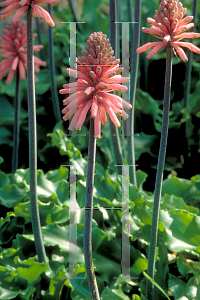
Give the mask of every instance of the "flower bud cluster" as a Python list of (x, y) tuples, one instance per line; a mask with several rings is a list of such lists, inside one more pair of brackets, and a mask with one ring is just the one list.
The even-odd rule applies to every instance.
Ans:
[[(93, 82), (106, 72), (106, 71), (112, 67), (117, 66), (120, 61), (119, 59), (115, 59), (115, 56), (113, 56), (114, 52), (112, 49), (111, 44), (110, 44), (106, 34), (104, 34), (101, 32), (94, 32), (94, 33), (90, 35), (87, 41), (87, 45), (83, 48), (86, 49), (81, 51), (82, 55), (82, 57), (78, 57), (77, 62), (81, 65), (77, 67), (78, 71), (84, 70), (84, 71), (88, 77), (89, 76)], [(110, 74), (110, 77), (115, 75), (117, 73), (112, 73), (114, 74)]]
[(173, 0), (162, 0), (161, 5), (160, 3), (159, 9), (155, 11), (155, 15), (154, 18), (157, 23), (161, 23), (163, 25), (168, 29), (169, 33), (175, 31), (179, 23), (186, 13), (186, 8), (183, 8), (183, 6), (181, 2)]

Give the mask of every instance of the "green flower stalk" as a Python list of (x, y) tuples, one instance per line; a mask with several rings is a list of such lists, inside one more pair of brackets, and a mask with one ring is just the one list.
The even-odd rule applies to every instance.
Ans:
[(33, 74), (33, 29), (32, 10), (30, 7), (27, 12), (27, 79), (28, 101), (28, 110), (29, 132), (29, 172), (30, 194), (30, 201), (31, 211), (32, 227), (35, 241), (36, 251), (38, 257), (38, 261), (42, 262), (46, 261), (46, 255), (42, 239), (41, 225), (40, 223), (38, 203), (37, 194), (37, 138), (36, 133), (37, 135), (36, 124), (36, 114), (35, 91), (35, 86)]
[(117, 95), (110, 94), (112, 90), (121, 91), (126, 91), (127, 87), (120, 84), (129, 80), (129, 77), (123, 78), (119, 73), (123, 70), (119, 66), (119, 60), (113, 56), (114, 52), (106, 35), (101, 32), (91, 34), (87, 41), (87, 45), (82, 52), (83, 56), (77, 58), (78, 65), (77, 70), (67, 69), (67, 72), (72, 76), (78, 79), (77, 82), (70, 84), (65, 84), (60, 92), (62, 94), (73, 93), (62, 102), (67, 106), (61, 111), (64, 115), (63, 119), (67, 120), (74, 115), (68, 129), (72, 130), (76, 129), (80, 130), (86, 118), (88, 112), (91, 108), (90, 135), (88, 153), (88, 161), (86, 185), (85, 215), (84, 232), (84, 248), (85, 264), (88, 280), (91, 297), (91, 299), (100, 299), (92, 261), (92, 224), (93, 202), (94, 168), (95, 169), (96, 142), (95, 138), (101, 138), (101, 124), (108, 124), (107, 112), (113, 124), (118, 127), (121, 126), (116, 114), (118, 114), (127, 120), (128, 116), (122, 107), (131, 108), (131, 105)]
[(14, 174), (16, 171), (18, 167), (18, 158), (19, 140), (20, 122), (20, 80), (19, 71), (17, 67), (16, 72), (15, 90), (14, 105), (14, 131), (13, 146), (12, 165), (12, 173)]
[(93, 197), (94, 175), (95, 166), (96, 150), (96, 143), (94, 125), (94, 120), (92, 117), (90, 120), (90, 130), (88, 150), (88, 164), (87, 168), (86, 187), (85, 211), (84, 230), (84, 239), (83, 244), (85, 260), (85, 264), (90, 293), (92, 300), (100, 300), (98, 288), (96, 280), (92, 258), (92, 227), (93, 205)]
[[(147, 274), (152, 278), (154, 278), (155, 260), (156, 249), (158, 229), (159, 211), (162, 186), (164, 168), (166, 152), (167, 143), (168, 129), (169, 116), (170, 102), (171, 84), (172, 68), (172, 48), (168, 44), (167, 49), (166, 68), (165, 79), (164, 96), (163, 107), (163, 115), (162, 126), (160, 146), (159, 153), (157, 169), (156, 180), (154, 194), (154, 199), (152, 219), (151, 233), (149, 253), (148, 262), (148, 267)], [(153, 294), (153, 290), (154, 286), (148, 279), (147, 281), (146, 287), (147, 291), (147, 296), (148, 300), (154, 299)]]
[[(183, 59), (183, 61), (188, 61), (187, 56), (181, 47), (185, 47), (196, 53), (200, 54), (200, 49), (191, 43), (179, 42), (184, 38), (195, 38), (200, 37), (200, 34), (196, 33), (186, 33), (184, 32), (193, 27), (193, 23), (189, 24), (193, 18), (190, 16), (183, 18), (186, 13), (186, 10), (179, 1), (169, 0), (163, 0), (160, 4), (159, 8), (155, 13), (154, 19), (148, 18), (147, 21), (153, 26), (150, 28), (142, 28), (143, 32), (149, 33), (157, 37), (162, 41), (148, 43), (137, 49), (137, 52), (140, 53), (152, 48), (151, 52), (147, 56), (148, 60), (152, 57), (159, 51), (164, 48), (167, 48), (166, 68), (164, 93), (163, 110), (163, 115), (161, 137), (160, 146), (157, 169), (154, 197), (154, 201), (152, 219), (151, 234), (148, 261), (148, 266), (147, 275), (154, 279), (155, 260), (157, 239), (158, 229), (159, 213), (163, 176), (167, 142), (169, 117), (170, 101), (172, 66), (172, 51)], [(146, 284), (146, 295), (148, 300), (154, 300), (154, 284), (147, 279)]]

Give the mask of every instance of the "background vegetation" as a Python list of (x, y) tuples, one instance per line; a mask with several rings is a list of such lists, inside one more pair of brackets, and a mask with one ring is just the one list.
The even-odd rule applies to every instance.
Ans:
[[(14, 113), (13, 100), (15, 89), (14, 81), (6, 86), (4, 78), (0, 83), (0, 153), (1, 157), (0, 186), (0, 299), (37, 299), (39, 293), (42, 299), (90, 299), (87, 279), (68, 280), (69, 274), (69, 184), (68, 180), (69, 169), (60, 165), (76, 163), (77, 169), (77, 203), (79, 208), (77, 215), (78, 277), (85, 277), (83, 250), (83, 233), (84, 211), (89, 119), (87, 119), (80, 133), (85, 133), (86, 137), (76, 136), (66, 137), (68, 122), (60, 122), (56, 124), (51, 100), (50, 77), (48, 65), (37, 74), (39, 80), (36, 85), (38, 157), (38, 196), (43, 237), (49, 263), (40, 265), (37, 261), (31, 226), (29, 191), (28, 160), (28, 118), (26, 81), (21, 81), (21, 96), (19, 166), (15, 175), (11, 174), (11, 162), (12, 158)], [(145, 299), (145, 278), (142, 272), (147, 270), (147, 261), (153, 203), (153, 196), (159, 147), (162, 116), (162, 105), (165, 69), (165, 52), (160, 51), (150, 62), (145, 58), (147, 54), (140, 54), (135, 113), (135, 132), (140, 134), (135, 139), (135, 146), (138, 188), (130, 184), (129, 196), (130, 202), (130, 269), (132, 280), (113, 279), (121, 274), (121, 217), (122, 181), (121, 176), (116, 174), (110, 145), (109, 124), (102, 127), (102, 139), (97, 140), (97, 156), (94, 195), (93, 244), (93, 258), (101, 299)], [(183, 106), (184, 85), (186, 64), (174, 56), (173, 63), (171, 105), (168, 140), (160, 214), (155, 280), (172, 299), (196, 300), (200, 298), (199, 286), (200, 278), (200, 216), (199, 212), (200, 204), (200, 121), (200, 56), (193, 54), (191, 81), (191, 91), (187, 110)], [(69, 64), (69, 24), (60, 24), (74, 20), (68, 4), (62, 0), (59, 6), (53, 6), (53, 18), (57, 26), (53, 27), (56, 81), (58, 91), (69, 80), (66, 71)], [(80, 55), (89, 35), (95, 31), (101, 31), (109, 36), (108, 1), (75, 1), (77, 18), (86, 24), (80, 24), (81, 31), (77, 30), (77, 55)], [(153, 17), (160, 1), (142, 0), (141, 27), (147, 26), (147, 17)], [(47, 23), (40, 21), (42, 30), (42, 40), (46, 58), (48, 57)], [(127, 21), (127, 10), (126, 1), (120, 1), (120, 21)], [(141, 32), (141, 45), (149, 41), (154, 41), (153, 37)], [(195, 32), (200, 32), (200, 2), (198, 6)], [(183, 4), (188, 10), (186, 15), (192, 15), (192, 1), (185, 0)], [(156, 288), (156, 299), (166, 299)], [(126, 164), (126, 143), (122, 143)], [(3, 29), (8, 21), (0, 21)], [(61, 110), (63, 96), (59, 95)], [(188, 123), (187, 134), (185, 130), (186, 119)], [(199, 38), (193, 43), (199, 46)], [(128, 226), (124, 231), (129, 232)]]

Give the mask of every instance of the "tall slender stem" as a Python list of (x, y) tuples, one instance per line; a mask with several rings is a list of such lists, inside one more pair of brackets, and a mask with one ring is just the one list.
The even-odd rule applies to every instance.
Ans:
[(92, 117), (90, 120), (90, 134), (89, 138), (88, 157), (87, 175), (86, 180), (86, 191), (85, 210), (84, 233), (84, 237), (83, 244), (84, 248), (85, 264), (87, 275), (90, 292), (92, 300), (100, 300), (100, 298), (94, 270), (92, 259), (92, 227), (93, 205), (93, 196), (94, 174), (95, 165), (96, 149), (96, 140), (94, 136), (94, 120)]
[[(123, 162), (122, 151), (119, 136), (118, 130), (116, 126), (110, 121), (111, 136), (112, 140), (112, 144), (114, 152), (115, 158), (115, 163), (118, 165), (123, 165)], [(116, 43), (115, 24), (114, 22), (116, 21), (116, 0), (109, 0), (109, 17), (110, 37), (110, 43), (115, 53)], [(120, 174), (122, 174), (122, 167), (120, 166), (117, 167), (119, 175)]]
[(134, 141), (134, 114), (135, 94), (136, 90), (137, 78), (138, 65), (139, 55), (136, 51), (136, 50), (139, 46), (140, 42), (140, 22), (141, 16), (140, 18), (141, 12), (140, 14), (141, 8), (141, 0), (135, 0), (134, 21), (134, 26), (132, 42), (133, 43), (132, 48), (131, 72), (130, 79), (130, 104), (132, 105), (132, 109), (130, 115), (130, 136), (129, 134), (127, 138), (128, 146), (128, 163), (130, 166), (130, 182), (137, 186), (136, 173), (135, 162)]
[[(158, 225), (160, 202), (161, 195), (163, 176), (164, 168), (166, 152), (168, 131), (169, 114), (170, 104), (171, 83), (172, 69), (172, 49), (170, 45), (168, 45), (167, 48), (166, 69), (165, 78), (164, 96), (163, 107), (163, 115), (161, 137), (159, 153), (157, 169), (155, 188), (154, 195), (154, 199), (152, 219), (151, 234), (150, 241), (150, 245), (148, 259), (148, 268), (147, 273), (150, 277), (154, 279), (155, 259), (157, 239), (158, 229)], [(155, 298), (153, 297), (154, 287), (153, 285), (147, 278), (146, 283), (146, 292), (148, 300), (152, 300)]]
[(12, 173), (14, 174), (16, 171), (18, 167), (18, 158), (19, 140), (20, 122), (20, 81), (19, 70), (17, 67), (16, 72), (15, 90), (14, 107), (14, 129), (13, 146), (12, 165)]
[[(56, 84), (55, 65), (54, 60), (53, 41), (53, 30), (51, 26), (48, 26), (48, 35), (49, 53), (49, 63), (50, 71), (51, 87), (51, 91), (53, 107), (54, 114), (56, 121), (57, 122), (61, 121), (61, 117), (60, 108), (57, 90)], [(52, 15), (52, 8), (51, 4), (47, 4), (49, 14)]]
[(36, 115), (35, 92), (34, 74), (33, 41), (33, 27), (32, 12), (32, 8), (30, 7), (27, 12), (27, 80), (28, 102), (28, 112), (29, 134), (29, 172), (30, 194), (30, 202), (32, 225), (35, 242), (36, 252), (38, 256), (38, 261), (42, 262), (46, 261), (46, 256), (44, 247), (42, 239), (41, 226), (40, 222), (39, 213), (37, 194), (37, 152), (36, 143), (37, 139), (36, 134)]

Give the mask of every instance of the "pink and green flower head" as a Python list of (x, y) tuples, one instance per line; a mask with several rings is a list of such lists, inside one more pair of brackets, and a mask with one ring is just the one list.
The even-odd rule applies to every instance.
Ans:
[(42, 4), (46, 3), (53, 4), (59, 4), (59, 0), (7, 0), (0, 3), (0, 7), (9, 6), (0, 12), (1, 16), (1, 20), (3, 20), (7, 18), (15, 11), (17, 11), (11, 20), (13, 22), (17, 21), (25, 11), (25, 14), (29, 8), (30, 7), (31, 7), (33, 12), (33, 16), (41, 19), (45, 18), (46, 22), (51, 26), (55, 26), (55, 25), (49, 13), (39, 5)]
[(160, 4), (159, 9), (155, 11), (155, 15), (153, 19), (151, 18), (147, 18), (147, 21), (153, 26), (150, 28), (143, 27), (141, 31), (151, 34), (155, 36), (161, 40), (160, 42), (152, 42), (148, 43), (137, 49), (137, 53), (141, 53), (152, 48), (153, 48), (147, 56), (148, 59), (152, 58), (157, 52), (169, 45), (171, 46), (176, 56), (177, 53), (185, 63), (188, 59), (184, 51), (181, 47), (185, 47), (198, 54), (200, 54), (200, 49), (191, 43), (187, 42), (181, 42), (182, 39), (187, 38), (191, 39), (200, 37), (200, 34), (191, 32), (187, 33), (185, 32), (194, 26), (194, 23), (189, 23), (193, 20), (193, 16), (188, 16), (184, 18), (186, 11), (181, 2), (173, 0), (163, 0)]
[(124, 69), (118, 65), (120, 61), (113, 56), (114, 52), (106, 35), (101, 32), (95, 33), (91, 34), (86, 44), (88, 44), (82, 52), (83, 56), (77, 58), (78, 65), (77, 67), (77, 71), (72, 69), (67, 69), (67, 72), (72, 76), (78, 79), (77, 82), (63, 85), (64, 89), (60, 90), (61, 94), (73, 93), (62, 102), (67, 105), (62, 111), (64, 115), (63, 119), (67, 120), (74, 114), (68, 130), (76, 129), (80, 130), (86, 118), (87, 113), (91, 108), (91, 117), (94, 118), (95, 138), (101, 138), (101, 124), (107, 124), (108, 122), (106, 110), (115, 126), (119, 127), (121, 124), (116, 115), (117, 113), (125, 119), (127, 119), (129, 115), (125, 112), (123, 108), (129, 109), (133, 107), (119, 96), (109, 93), (115, 91), (119, 91), (123, 92), (127, 91), (127, 87), (120, 84), (129, 81), (129, 77), (122, 77), (119, 73)]
[[(3, 59), (0, 64), (0, 79), (3, 78), (7, 71), (9, 71), (8, 76), (6, 82), (8, 84), (12, 81), (14, 74), (18, 67), (20, 78), (25, 80), (25, 69), (27, 69), (27, 45), (26, 24), (21, 20), (19, 20), (14, 23), (10, 22), (7, 26), (6, 29), (2, 31), (3, 33), (2, 37), (0, 37), (0, 42), (4, 43), (0, 45), (0, 53), (3, 54)], [(43, 61), (37, 57), (34, 56), (34, 71), (35, 73), (39, 72), (39, 66), (45, 66), (47, 63)], [(33, 51), (36, 52), (40, 51), (44, 47), (41, 45), (33, 45)], [(35, 39), (36, 34), (32, 35)], [(37, 82), (37, 78), (35, 77), (35, 78)]]

